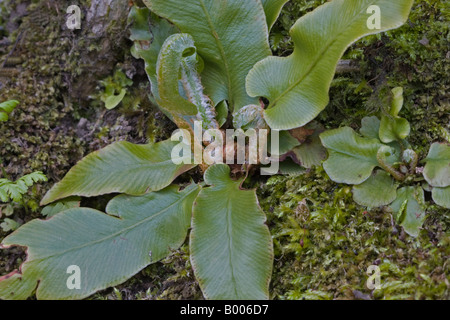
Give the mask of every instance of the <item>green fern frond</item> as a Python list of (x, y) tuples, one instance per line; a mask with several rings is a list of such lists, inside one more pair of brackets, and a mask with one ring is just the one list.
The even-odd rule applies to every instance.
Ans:
[(43, 182), (48, 180), (46, 176), (40, 171), (37, 171), (22, 177), (15, 182), (13, 182), (7, 179), (0, 179), (0, 200), (3, 202), (8, 202), (11, 200), (15, 202), (20, 202), (23, 196), (34, 183)]
[(47, 177), (40, 171), (35, 171), (37, 172), (34, 172), (24, 176), (17, 181), (22, 181), (24, 182), (26, 186), (30, 187), (35, 183), (48, 181)]

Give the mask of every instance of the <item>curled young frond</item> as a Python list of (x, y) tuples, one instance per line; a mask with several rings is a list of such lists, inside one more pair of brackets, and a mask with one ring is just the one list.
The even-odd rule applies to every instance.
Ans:
[(202, 85), (200, 76), (197, 70), (198, 66), (196, 55), (187, 57), (181, 61), (182, 65), (181, 70), (181, 79), (184, 89), (189, 101), (195, 105), (196, 105), (198, 110), (197, 119), (202, 122), (204, 130), (211, 129), (218, 129), (219, 127), (218, 123), (216, 120), (216, 113), (215, 108), (210, 98), (203, 93), (204, 89)]
[[(161, 49), (158, 60), (157, 67), (157, 75), (160, 100), (158, 104), (172, 115), (180, 128), (185, 127), (181, 122), (187, 122), (191, 127), (193, 122), (197, 120), (203, 122), (203, 129), (218, 129), (219, 125), (215, 119), (216, 114), (213, 104), (209, 98), (204, 94), (200, 76), (197, 70), (198, 66), (198, 60), (197, 51), (192, 37), (188, 34), (174, 34), (167, 39)], [(180, 88), (180, 82), (181, 80), (182, 88)]]

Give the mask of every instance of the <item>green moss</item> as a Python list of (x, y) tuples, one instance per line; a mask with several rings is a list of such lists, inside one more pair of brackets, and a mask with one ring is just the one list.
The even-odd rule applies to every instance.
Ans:
[[(272, 283), (272, 298), (277, 299), (355, 299), (364, 296), (376, 299), (445, 299), (449, 297), (449, 267), (446, 263), (450, 251), (449, 247), (450, 235), (448, 231), (450, 219), (448, 210), (429, 205), (427, 212), (427, 219), (420, 236), (416, 239), (405, 234), (401, 227), (395, 225), (392, 215), (380, 209), (368, 210), (353, 203), (350, 186), (338, 185), (329, 180), (322, 168), (318, 168), (302, 176), (288, 178), (277, 176), (271, 178), (257, 189), (262, 208), (268, 213), (270, 228), (274, 238), (275, 252), (275, 270)], [(381, 270), (381, 289), (373, 292), (366, 287), (367, 276), (366, 271), (370, 265), (378, 265)]]

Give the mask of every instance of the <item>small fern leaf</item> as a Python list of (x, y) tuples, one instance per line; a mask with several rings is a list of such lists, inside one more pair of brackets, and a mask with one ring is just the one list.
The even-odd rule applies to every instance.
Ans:
[(34, 183), (43, 182), (44, 182), (48, 181), (47, 177), (40, 171), (37, 171), (30, 174), (24, 176), (17, 181), (23, 181), (27, 187), (31, 187)]

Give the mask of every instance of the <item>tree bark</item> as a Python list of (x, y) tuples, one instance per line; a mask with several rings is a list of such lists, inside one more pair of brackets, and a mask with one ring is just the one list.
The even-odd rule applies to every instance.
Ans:
[(82, 71), (80, 75), (76, 76), (72, 75), (72, 83), (71, 94), (72, 98), (88, 97), (93, 91), (98, 84), (98, 81), (112, 74), (118, 62), (123, 62), (127, 51), (131, 45), (128, 40), (127, 18), (129, 10), (129, 5), (127, 1), (119, 0), (92, 0), (90, 7), (85, 7), (81, 10), (85, 12), (85, 18), (82, 22), (82, 26), (80, 31), (70, 31), (74, 44), (74, 49), (71, 54), (77, 53), (79, 56), (78, 60), (81, 66)]

